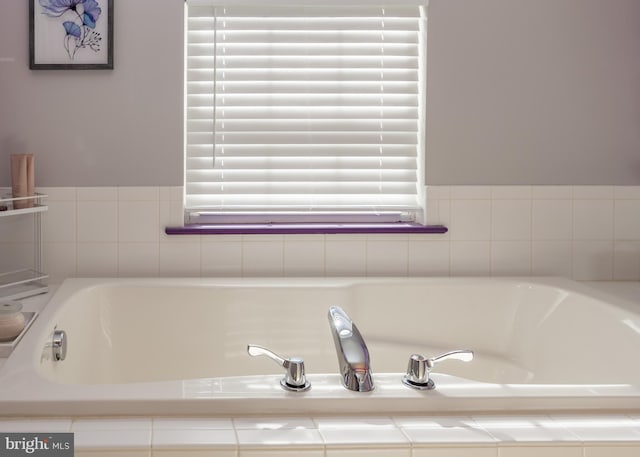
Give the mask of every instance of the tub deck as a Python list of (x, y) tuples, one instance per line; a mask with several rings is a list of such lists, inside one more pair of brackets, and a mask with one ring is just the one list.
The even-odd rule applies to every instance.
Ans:
[[(640, 411), (640, 370), (631, 362), (638, 347), (640, 320), (636, 304), (571, 281), (555, 278), (374, 278), (335, 278), (329, 279), (74, 279), (63, 282), (12, 356), (0, 368), (0, 409), (3, 415), (108, 415), (177, 415), (331, 414), (338, 410), (354, 414), (459, 413), (505, 411), (538, 412), (592, 410)], [(358, 326), (369, 346), (376, 389), (371, 393), (349, 392), (341, 386), (326, 313), (330, 305), (342, 306)], [(461, 348), (473, 349), (477, 357), (470, 363), (451, 361), (437, 365), (432, 375), (437, 387), (435, 391), (415, 391), (400, 383), (410, 353), (430, 355)], [(293, 394), (280, 389), (281, 370), (270, 360), (249, 357), (245, 351), (248, 343), (263, 345), (283, 355), (304, 357), (311, 391)], [(55, 326), (69, 333), (69, 354), (64, 362), (53, 362), (45, 347)]]

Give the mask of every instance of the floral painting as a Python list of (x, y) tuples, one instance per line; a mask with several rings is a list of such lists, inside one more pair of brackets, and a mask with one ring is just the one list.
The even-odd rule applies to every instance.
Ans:
[(30, 68), (37, 69), (113, 69), (113, 0), (30, 0)]

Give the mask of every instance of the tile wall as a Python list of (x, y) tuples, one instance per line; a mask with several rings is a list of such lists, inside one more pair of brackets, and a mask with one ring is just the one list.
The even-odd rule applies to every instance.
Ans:
[[(178, 187), (155, 187), (43, 188), (49, 209), (43, 216), (45, 271), (51, 275), (51, 282), (56, 283), (70, 276), (361, 276), (560, 275), (580, 280), (640, 280), (640, 186), (436, 186), (427, 188), (427, 211), (430, 224), (443, 223), (449, 227), (449, 233), (442, 235), (286, 235), (166, 236), (163, 229), (167, 225), (179, 225), (182, 221), (182, 189)], [(2, 271), (31, 264), (33, 257), (33, 216), (0, 219), (0, 267)]]

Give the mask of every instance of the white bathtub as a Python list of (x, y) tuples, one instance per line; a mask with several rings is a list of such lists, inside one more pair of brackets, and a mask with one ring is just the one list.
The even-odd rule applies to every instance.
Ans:
[[(366, 279), (341, 278), (335, 279), (70, 279), (62, 284), (19, 345), (0, 369), (0, 415), (206, 415), (379, 413), (383, 414), (512, 411), (640, 410), (640, 369), (637, 363), (640, 344), (640, 306), (595, 291), (579, 283), (557, 278), (511, 279), (490, 278)], [(376, 389), (370, 393), (348, 392), (340, 383), (337, 359), (327, 318), (328, 307), (340, 305), (353, 319), (368, 344)], [(471, 349), (476, 353), (473, 362), (445, 361), (434, 368), (435, 391), (413, 391), (400, 382), (411, 353), (433, 356), (453, 349)], [(283, 355), (303, 357), (312, 389), (300, 393), (286, 392), (279, 385), (283, 370), (265, 358), (248, 357), (245, 349), (249, 343), (265, 346)], [(54, 329), (65, 330), (69, 341), (67, 358), (59, 363), (52, 360), (50, 342)]]

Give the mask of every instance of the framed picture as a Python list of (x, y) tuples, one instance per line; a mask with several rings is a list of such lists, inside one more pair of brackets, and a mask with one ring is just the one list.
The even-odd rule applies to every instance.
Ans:
[(113, 0), (29, 0), (29, 12), (30, 54), (29, 67), (34, 70), (69, 69), (79, 70), (94, 69), (113, 69)]

